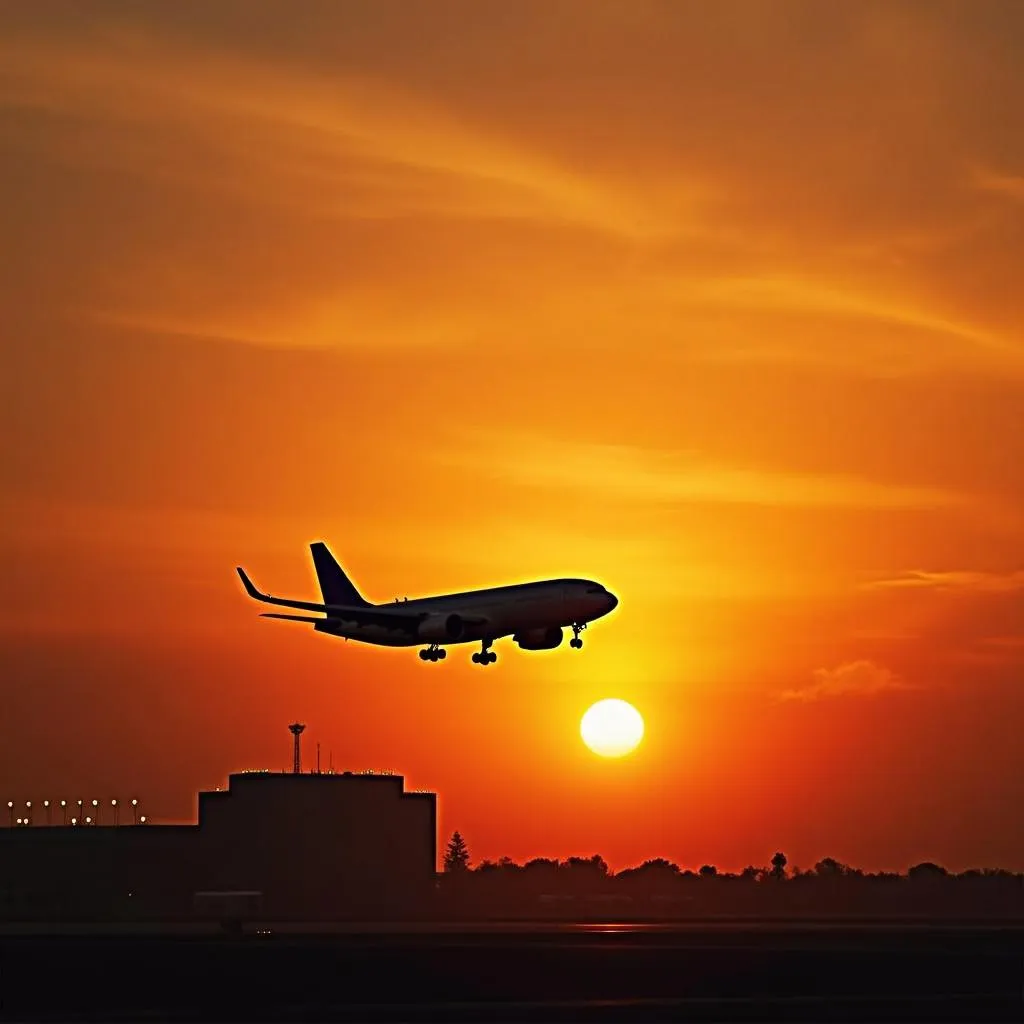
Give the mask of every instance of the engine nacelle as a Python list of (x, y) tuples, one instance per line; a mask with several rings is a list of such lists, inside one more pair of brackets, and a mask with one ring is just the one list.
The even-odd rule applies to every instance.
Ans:
[(465, 626), (460, 616), (454, 613), (449, 615), (439, 614), (430, 614), (419, 624), (418, 631), (419, 638), (425, 641), (433, 643), (456, 642), (465, 634)]
[(513, 636), (513, 640), (524, 650), (547, 650), (556, 648), (561, 644), (563, 637), (563, 631), (561, 627), (553, 626), (547, 628), (530, 630), (522, 633), (518, 633)]

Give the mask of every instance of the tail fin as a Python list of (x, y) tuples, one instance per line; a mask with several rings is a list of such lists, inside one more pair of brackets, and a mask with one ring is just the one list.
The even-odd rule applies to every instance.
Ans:
[(369, 604), (358, 592), (323, 542), (314, 542), (310, 547), (317, 578), (325, 604), (332, 605), (365, 606)]

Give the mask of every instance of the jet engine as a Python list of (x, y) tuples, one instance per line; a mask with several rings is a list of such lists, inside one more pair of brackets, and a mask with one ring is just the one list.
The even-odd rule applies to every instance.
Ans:
[(418, 625), (417, 635), (421, 640), (433, 643), (454, 642), (459, 640), (465, 632), (465, 624), (458, 614), (450, 614), (446, 615), (434, 613), (429, 615)]
[(561, 627), (553, 626), (547, 628), (531, 630), (515, 634), (513, 639), (523, 650), (547, 650), (557, 648), (562, 641), (563, 631)]

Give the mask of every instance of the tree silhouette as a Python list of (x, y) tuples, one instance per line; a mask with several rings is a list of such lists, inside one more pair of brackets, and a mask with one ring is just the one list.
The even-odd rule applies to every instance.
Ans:
[(452, 835), (447, 847), (444, 859), (444, 872), (452, 873), (467, 870), (470, 858), (467, 846), (461, 834), (456, 830)]
[(773, 857), (771, 862), (772, 866), (772, 876), (778, 879), (785, 879), (786, 866), (788, 862), (786, 856), (781, 852), (777, 852)]
[(608, 875), (608, 867), (602, 856), (595, 854), (588, 858), (577, 856), (570, 856), (564, 863), (565, 868), (573, 870), (591, 873), (603, 877)]
[(659, 857), (645, 861), (639, 867), (633, 870), (655, 873), (653, 872), (660, 872), (670, 875), (679, 875), (680, 869), (675, 863), (671, 862), (664, 858)]
[(848, 875), (852, 872), (848, 866), (831, 857), (826, 857), (816, 863), (814, 869), (817, 875), (823, 877), (839, 877)]
[(941, 866), (931, 862), (923, 862), (912, 866), (908, 870), (908, 877), (912, 880), (930, 880), (948, 877), (947, 869)]

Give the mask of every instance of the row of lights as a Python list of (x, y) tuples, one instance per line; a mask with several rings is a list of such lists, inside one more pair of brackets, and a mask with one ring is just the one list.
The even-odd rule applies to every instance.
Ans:
[[(13, 827), (22, 827), (29, 826), (33, 823), (29, 817), (17, 817), (12, 824)], [(91, 816), (86, 816), (81, 823), (83, 825), (90, 825), (94, 824), (93, 820)], [(80, 824), (78, 817), (72, 817), (68, 823), (72, 826), (76, 826)], [(145, 824), (147, 820), (146, 815), (141, 815), (138, 819), (138, 824)]]
[[(62, 824), (67, 825), (90, 824), (99, 823), (101, 801), (95, 799), (91, 800), (92, 815), (84, 816), (83, 811), (89, 807), (87, 802), (80, 799), (77, 802), (78, 814), (68, 819), (69, 810), (73, 812), (75, 801), (70, 806), (67, 800), (60, 800), (59, 805), (62, 815)], [(25, 816), (15, 819), (15, 802), (10, 800), (7, 803), (10, 827), (31, 825), (32, 801), (25, 801)], [(138, 815), (138, 799), (131, 799), (130, 804), (135, 824), (144, 824), (147, 820), (145, 815)], [(47, 824), (51, 823), (52, 809), (57, 805), (48, 800), (43, 800), (42, 805), (46, 815)], [(111, 805), (113, 812), (115, 825), (119, 824), (120, 806), (118, 799), (111, 799)]]

